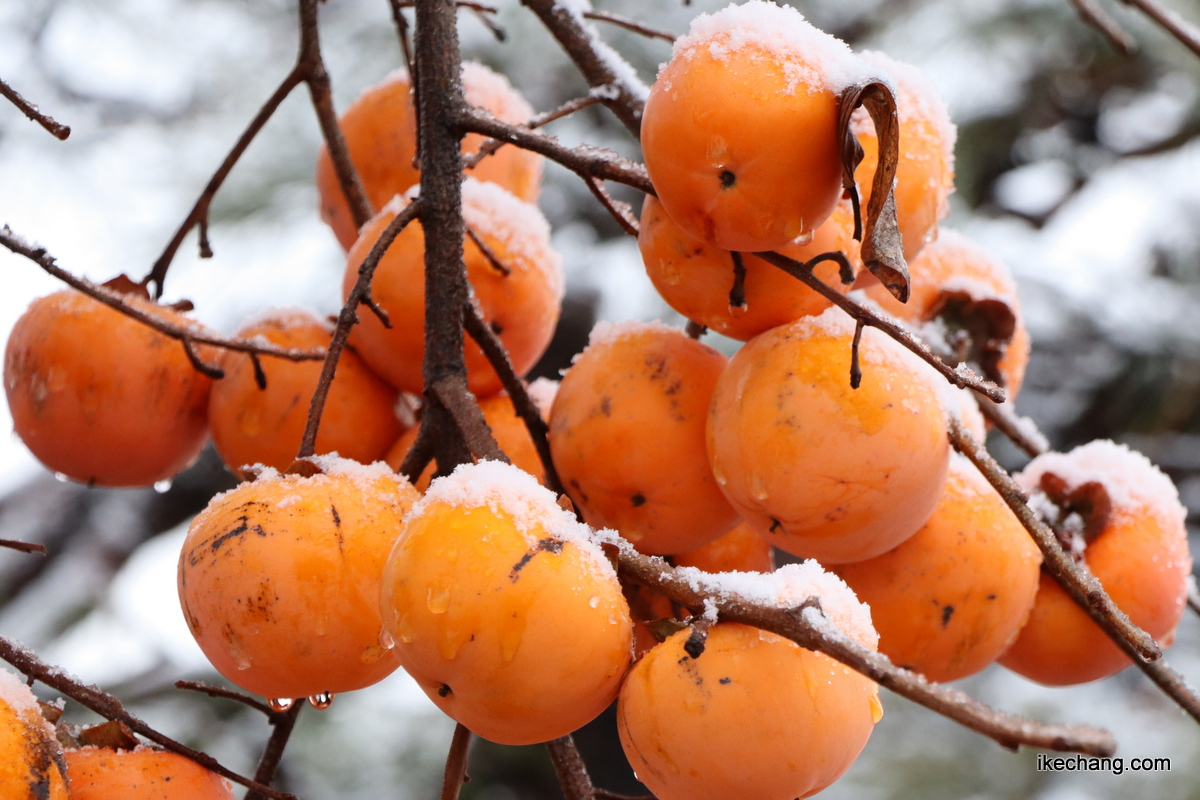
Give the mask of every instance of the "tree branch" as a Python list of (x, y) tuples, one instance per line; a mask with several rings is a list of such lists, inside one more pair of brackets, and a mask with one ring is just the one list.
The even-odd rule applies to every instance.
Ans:
[(36, 553), (44, 556), (48, 553), (45, 545), (38, 543), (32, 543), (14, 540), (0, 539), (0, 548), (12, 549), (24, 553)]
[[(300, 712), (305, 705), (301, 702), (296, 702), (287, 711), (271, 713), (270, 722), (273, 729), (257, 767), (254, 780), (264, 786), (269, 786), (274, 777)], [(243, 800), (263, 800), (261, 793), (251, 790)]]
[(1138, 9), (1191, 50), (1195, 55), (1200, 56), (1200, 30), (1185, 20), (1175, 12), (1165, 8), (1154, 0), (1121, 0), (1124, 4)]
[(996, 404), (986, 397), (976, 393), (975, 398), (982, 415), (1024, 452), (1031, 457), (1035, 457), (1049, 450), (1049, 444), (1045, 437), (1029, 418), (1018, 416), (1009, 404)]
[(68, 138), (71, 132), (70, 127), (59, 123), (49, 116), (40, 112), (37, 106), (26, 100), (8, 84), (0, 79), (0, 93), (21, 111), (30, 120), (36, 122), (58, 139), (64, 141)]
[(629, 18), (614, 13), (599, 11), (587, 11), (582, 14), (587, 19), (609, 23), (647, 37), (660, 39), (673, 43), (676, 38), (673, 34), (649, 27)]
[(1137, 42), (1093, 0), (1069, 0), (1081, 19), (1100, 33), (1115, 50), (1126, 56), (1134, 55), (1137, 51)]
[(278, 713), (265, 704), (250, 696), (239, 692), (209, 685), (204, 683), (184, 680), (179, 680), (174, 684), (177, 689), (201, 693), (211, 697), (232, 700), (260, 712), (269, 717)]
[(586, 766), (576, 746), (572, 736), (569, 734), (546, 743), (561, 787), (566, 800), (595, 800), (596, 792), (587, 771)]
[[(600, 102), (599, 98), (592, 94), (572, 100), (551, 111), (537, 115), (522, 126), (530, 130), (536, 129), (556, 120)], [(498, 151), (506, 143), (496, 139), (487, 139), (476, 152), (464, 158), (464, 170), (474, 169), (482, 160)]]
[(459, 722), (455, 728), (445, 767), (443, 786), (440, 796), (440, 800), (457, 800), (467, 776), (467, 768), (469, 749), (472, 733)]

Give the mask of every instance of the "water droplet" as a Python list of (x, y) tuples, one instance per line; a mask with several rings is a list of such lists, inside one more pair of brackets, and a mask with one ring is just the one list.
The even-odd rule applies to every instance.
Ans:
[(14, 429), (11, 434), (12, 442), (19, 444), (23, 444), (23, 441), (17, 431)]
[(360, 661), (364, 664), (372, 664), (380, 660), (387, 651), (379, 644), (367, 646), (360, 655)]
[(592, 596), (589, 600), (589, 606), (593, 609), (598, 607), (600, 600), (599, 596)]
[(793, 239), (792, 244), (801, 246), (810, 244), (814, 238), (815, 230), (809, 230), (809, 231)]
[(748, 303), (744, 303), (738, 307), (732, 304), (728, 305), (728, 314), (735, 319), (744, 317), (748, 313), (749, 309)]
[(873, 723), (877, 723), (882, 719), (884, 711), (882, 704), (877, 695), (872, 695), (869, 699), (870, 706), (872, 715)]
[(295, 700), (288, 698), (278, 698), (276, 699), (268, 699), (267, 704), (273, 711), (281, 713), (289, 710), (294, 705)]
[(394, 649), (396, 643), (393, 637), (385, 630), (381, 630), (378, 639), (379, 643), (384, 649), (389, 650)]
[(153, 485), (154, 491), (160, 494), (165, 493), (171, 489), (172, 485), (172, 479), (165, 479), (155, 482)]
[(767, 501), (769, 494), (761, 476), (755, 473), (751, 478), (751, 495), (753, 499), (759, 502)]
[(395, 629), (396, 637), (402, 642), (406, 644), (412, 643), (415, 639), (415, 633), (412, 628), (411, 623), (407, 614), (405, 614), (396, 622)]
[(726, 477), (718, 461), (714, 459), (711, 464), (714, 476), (720, 486), (725, 486), (727, 482)]
[(315, 709), (322, 710), (329, 708), (332, 703), (334, 698), (334, 694), (329, 692), (325, 692), (310, 696), (307, 698), (310, 705)]
[(432, 586), (428, 589), (427, 598), (427, 607), (431, 614), (443, 614), (447, 612), (449, 605), (451, 592), (449, 588), (439, 589)]
[(69, 481), (69, 477), (65, 474), (60, 472), (55, 472), (54, 475), (55, 478), (58, 482), (65, 483)]

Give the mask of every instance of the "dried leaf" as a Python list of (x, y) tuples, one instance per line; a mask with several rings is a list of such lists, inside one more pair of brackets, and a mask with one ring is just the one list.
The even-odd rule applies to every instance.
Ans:
[(931, 308), (930, 318), (940, 319), (947, 329), (948, 339), (953, 340), (956, 334), (964, 334), (965, 352), (959, 354), (962, 360), (977, 365), (986, 378), (1001, 386), (1005, 387), (1005, 377), (999, 366), (1006, 353), (1016, 329), (1016, 315), (1012, 306), (1004, 300), (997, 298), (974, 299), (966, 292), (944, 291)]
[(150, 295), (148, 290), (145, 286), (134, 281), (124, 274), (121, 274), (101, 284), (103, 287), (121, 294), (132, 295), (139, 297), (143, 299), (150, 300)]
[(81, 728), (77, 736), (78, 740), (85, 745), (116, 750), (132, 750), (140, 745), (132, 730), (120, 721), (110, 721), (96, 725)]

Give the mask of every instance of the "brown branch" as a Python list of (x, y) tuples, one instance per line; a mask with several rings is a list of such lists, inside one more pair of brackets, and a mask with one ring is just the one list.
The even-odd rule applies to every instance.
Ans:
[(209, 685), (204, 683), (184, 680), (179, 680), (174, 684), (177, 689), (201, 693), (216, 698), (232, 700), (263, 713), (269, 717), (277, 713), (267, 705), (248, 695), (235, 691)]
[(569, 734), (546, 743), (560, 785), (566, 800), (596, 800), (596, 791), (588, 774), (586, 766), (576, 746), (573, 737)]
[(594, 88), (611, 87), (611, 96), (601, 98), (636, 139), (640, 139), (640, 127), (647, 89), (637, 78), (633, 68), (601, 40), (593, 27), (572, 4), (560, 3), (555, 0), (522, 0), (522, 4), (531, 9), (541, 20), (575, 64), (589, 85)]
[(888, 658), (851, 639), (830, 623), (811, 600), (793, 610), (755, 605), (734, 593), (721, 590), (716, 584), (706, 586), (692, 577), (686, 578), (660, 558), (640, 554), (623, 542), (618, 553), (618, 572), (622, 578), (648, 587), (688, 607), (699, 608), (710, 602), (715, 605), (720, 619), (754, 626), (787, 638), (808, 649), (823, 653), (891, 690), (998, 742), (1003, 746), (1014, 750), (1023, 745), (1052, 750), (1108, 757), (1115, 751), (1116, 742), (1108, 731), (1087, 726), (1045, 724), (997, 711), (961, 692), (928, 681), (919, 674), (892, 664)]
[[(598, 97), (590, 94), (584, 97), (572, 100), (551, 111), (537, 115), (522, 126), (532, 131), (533, 130), (600, 102)], [(487, 139), (476, 152), (464, 158), (464, 170), (473, 170), (481, 161), (497, 152), (506, 143), (496, 139)]]
[(613, 13), (593, 10), (584, 12), (583, 16), (587, 19), (609, 23), (647, 37), (660, 39), (673, 43), (677, 37), (669, 33), (649, 27), (629, 18)]
[(879, 329), (929, 364), (955, 386), (972, 389), (997, 402), (1003, 402), (1005, 398), (1004, 390), (991, 382), (984, 380), (964, 365), (954, 368), (948, 366), (920, 339), (898, 322), (832, 289), (813, 273), (813, 267), (824, 260), (834, 260), (841, 264), (845, 263), (845, 257), (840, 253), (828, 253), (819, 255), (804, 264), (775, 252), (759, 252), (755, 255), (792, 275), (850, 315), (855, 321)]
[(1047, 451), (1049, 447), (1044, 435), (1038, 430), (1028, 418), (1019, 418), (1009, 404), (996, 404), (986, 397), (976, 394), (975, 399), (982, 415), (1024, 452), (1031, 457), (1035, 457)]
[[(274, 713), (269, 717), (273, 729), (257, 767), (254, 780), (264, 786), (269, 786), (274, 777), (300, 712), (305, 705), (297, 701), (287, 711)], [(261, 793), (254, 791), (246, 793), (244, 800), (263, 800)]]
[(1189, 582), (1187, 597), (1187, 605), (1196, 614), (1200, 615), (1200, 591), (1198, 591), (1194, 581)]
[(511, 269), (504, 264), (482, 238), (468, 225), (464, 225), (464, 229), (467, 236), (480, 251), (486, 260), (492, 268), (505, 277), (511, 275)]
[(382, 232), (359, 268), (357, 279), (340, 312), (310, 404), (305, 429), (297, 456), (297, 460), (311, 457), (315, 452), (316, 440), (326, 400), (342, 353), (345, 347), (351, 330), (358, 321), (357, 309), (361, 303), (377, 309), (371, 297), (371, 282), (375, 271), (381, 259), (396, 237), (412, 221), (420, 215), (422, 207), (421, 199), (417, 199), (401, 210)]
[(565, 491), (553, 461), (548, 441), (548, 426), (539, 408), (530, 395), (524, 382), (516, 372), (501, 341), (486, 323), (473, 303), (468, 303), (464, 308), (464, 322), (466, 331), (479, 346), (499, 377), (513, 404), (515, 410), (524, 423), (536, 448), (545, 473), (547, 487), (557, 495), (563, 495)]
[(594, 796), (595, 800), (657, 800), (653, 795), (628, 795), (610, 791), (595, 786), (594, 791)]
[(704, 334), (708, 332), (708, 327), (689, 319), (685, 325), (685, 334), (690, 338), (699, 340)]
[(511, 463), (496, 441), (477, 402), (469, 390), (465, 376), (444, 376), (427, 385), (427, 395), (436, 399), (449, 414), (471, 453), (475, 458)]
[(32, 543), (15, 540), (0, 539), (0, 548), (5, 548), (15, 550), (24, 553), (36, 553), (44, 556), (48, 553), (45, 545), (38, 543)]
[(284, 348), (254, 340), (233, 339), (205, 332), (199, 327), (183, 327), (149, 312), (127, 301), (122, 293), (76, 276), (57, 265), (56, 260), (42, 247), (29, 244), (5, 225), (0, 228), (0, 243), (9, 250), (30, 259), (48, 273), (80, 292), (149, 327), (170, 338), (180, 341), (190, 340), (194, 344), (202, 344), (245, 353), (273, 356), (293, 361), (325, 359), (325, 348), (298, 349)]
[(190, 748), (158, 732), (140, 719), (126, 711), (119, 699), (96, 688), (77, 681), (58, 668), (45, 663), (24, 647), (4, 637), (0, 637), (0, 657), (32, 680), (39, 681), (106, 719), (123, 723), (134, 732), (171, 751), (188, 758), (206, 769), (274, 800), (297, 800), (292, 794), (279, 792), (230, 770), (205, 753)]
[(433, 427), (422, 424), (419, 428), (417, 437), (397, 471), (411, 483), (415, 483), (433, 458)]
[(459, 723), (455, 728), (445, 767), (443, 786), (440, 796), (440, 800), (457, 800), (463, 784), (467, 778), (467, 767), (470, 743), (472, 734), (465, 726)]
[(1115, 50), (1126, 56), (1133, 56), (1137, 51), (1137, 45), (1135, 40), (1093, 0), (1069, 0), (1081, 19), (1100, 33)]
[(628, 203), (614, 199), (600, 181), (592, 176), (585, 176), (584, 181), (591, 192), (627, 234), (636, 238), (640, 236), (640, 225)]
[(728, 303), (732, 314), (732, 309), (746, 310), (745, 284), (746, 274), (746, 269), (742, 253), (730, 251), (733, 267), (733, 283), (728, 295)]
[(1173, 11), (1163, 7), (1154, 0), (1121, 0), (1124, 4), (1138, 9), (1191, 50), (1195, 55), (1200, 56), (1200, 30)]
[(589, 146), (582, 146), (573, 148), (562, 145), (556, 138), (532, 132), (527, 128), (503, 122), (477, 109), (464, 109), (459, 118), (459, 123), (468, 131), (482, 134), (525, 149), (537, 152), (585, 178), (592, 177), (624, 184), (649, 194), (656, 194), (644, 166), (627, 160), (610, 150)]
[(49, 116), (40, 112), (36, 105), (29, 102), (4, 81), (0, 79), (0, 93), (21, 111), (30, 120), (36, 122), (51, 134), (60, 140), (66, 141), (71, 132), (70, 127), (59, 123)]

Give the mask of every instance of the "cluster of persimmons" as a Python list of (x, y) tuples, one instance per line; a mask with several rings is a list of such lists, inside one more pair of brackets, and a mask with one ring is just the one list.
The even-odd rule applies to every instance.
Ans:
[[(369, 686), (402, 665), (442, 710), (480, 736), (507, 744), (543, 742), (577, 730), (618, 697), (620, 738), (639, 777), (662, 800), (740, 797), (788, 800), (818, 792), (850, 767), (882, 713), (874, 682), (772, 633), (719, 620), (710, 608), (686, 609), (647, 588), (620, 584), (601, 543), (666, 557), (698, 585), (784, 608), (818, 595), (822, 610), (851, 637), (938, 682), (969, 676), (995, 661), (1047, 685), (1089, 681), (1118, 672), (1129, 660), (1040, 568), (1041, 553), (999, 494), (947, 441), (948, 414), (982, 440), (986, 430), (975, 401), (876, 329), (860, 330), (826, 299), (752, 253), (775, 250), (802, 262), (835, 250), (860, 267), (853, 210), (843, 194), (838, 118), (841, 91), (863, 80), (884, 80), (896, 94), (901, 145), (893, 196), (913, 289), (902, 304), (864, 270), (854, 281), (826, 261), (814, 273), (843, 293), (857, 286), (882, 311), (941, 340), (1017, 395), (1030, 347), (1008, 270), (961, 234), (937, 230), (952, 190), (954, 129), (940, 100), (916, 69), (876, 53), (856, 54), (790, 9), (756, 1), (698, 18), (659, 74), (645, 107), (641, 140), (656, 193), (642, 207), (639, 244), (649, 277), (668, 304), (695, 323), (745, 343), (731, 358), (666, 324), (600, 324), (559, 385), (539, 380), (531, 389), (549, 423), (549, 446), (570, 503), (550, 492), (534, 444), (482, 350), (466, 344), (468, 383), (510, 465), (484, 461), (432, 480), (435, 463), (413, 485), (395, 472), (417, 437), (425, 313), (422, 226), (411, 223), (381, 257), (371, 290), (392, 325), (363, 312), (331, 385), (310, 470), (291, 472), (321, 365), (231, 352), (205, 354), (225, 371), (219, 381), (197, 373), (179, 344), (77, 292), (38, 299), (16, 326), (6, 352), (5, 384), (18, 434), (47, 466), (76, 480), (120, 487), (169, 479), (194, 459), (208, 437), (244, 483), (215, 499), (192, 523), (179, 563), (179, 592), (189, 627), (215, 668), (281, 710), (302, 697), (322, 708), (338, 693)], [(1191, 564), (1175, 487), (1143, 457), (1108, 442), (1036, 458), (1018, 478), (1035, 507), (1136, 623), (1167, 644), (1181, 615)], [(546, 349), (559, 315), (564, 276), (536, 201), (541, 177), (540, 157), (508, 145), (471, 167), (462, 184), (465, 267), (479, 310), (523, 376)], [(381, 232), (416, 194), (414, 103), (408, 77), (397, 73), (362, 95), (341, 117), (349, 151), (378, 215), (357, 231), (326, 153), (316, 166), (322, 213), (347, 251), (345, 294)], [(302, 310), (276, 310), (245, 324), (239, 335), (297, 349), (329, 344), (330, 326)], [(473, 63), (462, 69), (466, 100), (508, 122), (525, 123), (533, 111), (502, 76)], [(35, 708), (4, 689), (6, 735), (49, 744)], [(865, 154), (855, 176), (867, 203), (879, 152), (872, 120), (860, 110), (852, 125)], [(74, 787), (139, 755), (78, 752), (65, 759)], [(128, 302), (185, 325), (182, 313), (130, 294)], [(42, 763), (53, 797), (61, 797), (61, 758)], [(802, 562), (774, 569), (772, 546)], [(852, 351), (861, 365), (861, 385), (850, 387)]]

